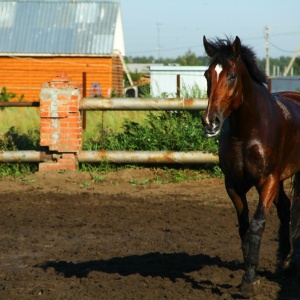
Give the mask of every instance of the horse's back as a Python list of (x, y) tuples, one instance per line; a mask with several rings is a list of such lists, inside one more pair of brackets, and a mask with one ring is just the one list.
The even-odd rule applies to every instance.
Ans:
[(276, 99), (281, 99), (285, 100), (290, 101), (300, 106), (300, 93), (287, 91), (283, 91), (283, 92), (272, 93), (272, 96)]

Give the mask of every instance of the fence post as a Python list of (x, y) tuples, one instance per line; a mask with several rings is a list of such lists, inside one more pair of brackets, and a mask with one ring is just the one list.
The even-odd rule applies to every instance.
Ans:
[(176, 80), (176, 84), (177, 88), (176, 93), (177, 98), (180, 98), (181, 96), (181, 87), (180, 89), (181, 83), (180, 84), (181, 79), (180, 74), (177, 74)]
[(49, 82), (43, 84), (41, 89), (40, 98), (40, 145), (48, 148), (47, 151), (51, 154), (53, 159), (50, 161), (39, 163), (39, 170), (57, 170), (70, 169), (75, 170), (78, 166), (78, 162), (77, 155), (82, 148), (82, 122), (79, 107), (79, 103), (81, 99), (81, 84), (72, 83), (65, 73), (61, 72)]

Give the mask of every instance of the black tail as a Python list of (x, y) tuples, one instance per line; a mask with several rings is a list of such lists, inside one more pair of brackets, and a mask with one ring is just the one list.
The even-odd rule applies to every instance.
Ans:
[(291, 202), (291, 218), (292, 232), (292, 236), (295, 237), (300, 236), (300, 172), (299, 172), (294, 175), (293, 184), (293, 190)]
[(293, 184), (293, 190), (291, 202), (291, 228), (293, 248), (293, 256), (292, 261), (296, 264), (298, 273), (300, 272), (300, 172), (299, 172), (294, 175)]

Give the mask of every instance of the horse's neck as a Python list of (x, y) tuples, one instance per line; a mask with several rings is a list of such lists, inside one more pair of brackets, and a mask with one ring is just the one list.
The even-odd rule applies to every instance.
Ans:
[(253, 83), (245, 89), (243, 89), (243, 98), (242, 102), (238, 108), (230, 115), (229, 120), (229, 124), (231, 131), (238, 135), (246, 136), (250, 134), (254, 130), (252, 129), (257, 129), (257, 125), (262, 121), (262, 116), (267, 114), (268, 116), (271, 112), (272, 108), (272, 100), (270, 95), (265, 87), (255, 83)]

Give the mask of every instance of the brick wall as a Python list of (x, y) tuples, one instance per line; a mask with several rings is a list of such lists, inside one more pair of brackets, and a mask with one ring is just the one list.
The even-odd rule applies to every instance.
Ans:
[(51, 82), (44, 83), (42, 86), (40, 96), (40, 145), (46, 147), (54, 160), (40, 163), (39, 170), (76, 169), (78, 165), (77, 156), (78, 152), (82, 149), (82, 122), (79, 108), (79, 104), (81, 97), (82, 88), (80, 84), (73, 83), (70, 78), (69, 79), (65, 73), (58, 73), (56, 77), (53, 78)]

